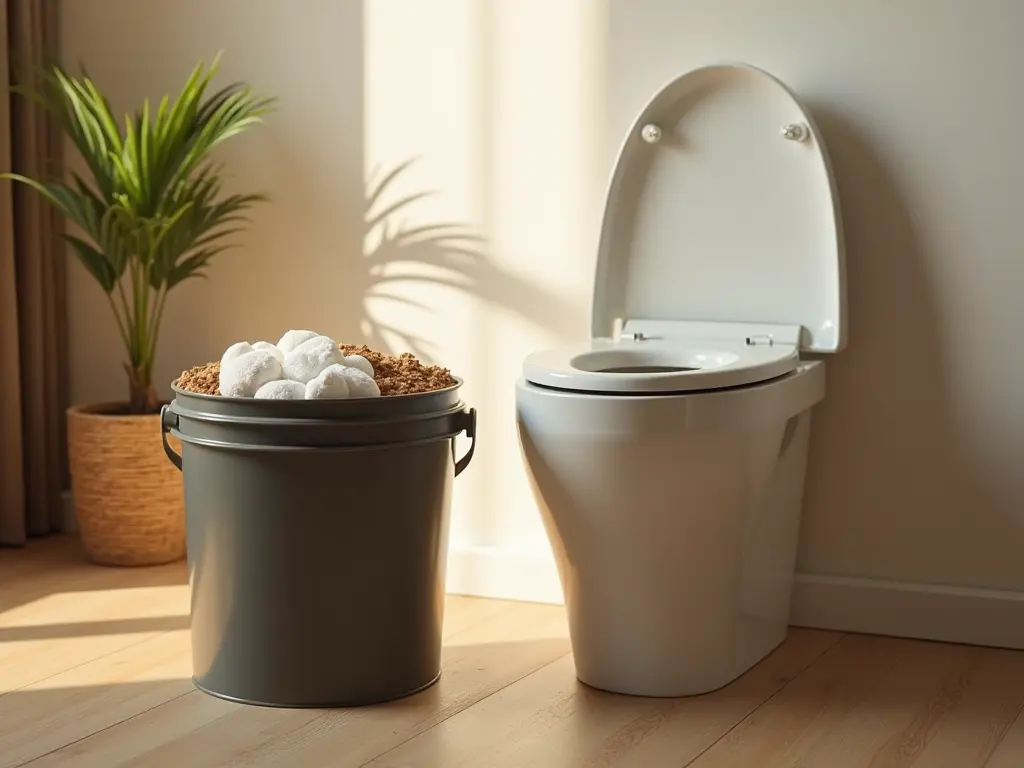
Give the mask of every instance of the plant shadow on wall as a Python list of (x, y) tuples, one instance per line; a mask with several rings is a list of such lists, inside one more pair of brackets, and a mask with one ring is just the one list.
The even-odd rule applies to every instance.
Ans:
[(482, 303), (507, 310), (552, 333), (569, 336), (579, 319), (579, 308), (535, 284), (500, 267), (484, 252), (488, 241), (461, 222), (410, 223), (405, 219), (419, 202), (436, 193), (430, 190), (395, 195), (401, 177), (417, 159), (411, 158), (384, 173), (373, 173), (367, 183), (364, 220), (364, 247), (361, 268), (347, 277), (352, 295), (358, 292), (362, 299), (362, 330), (366, 345), (396, 354), (409, 351), (425, 362), (437, 362), (437, 343), (384, 318), (377, 303), (394, 303), (433, 315), (438, 308), (422, 300), (403, 294), (402, 286), (428, 284), (474, 297)]
[[(402, 195), (388, 203), (388, 194), (395, 187), (401, 176), (416, 160), (411, 158), (377, 178), (378, 172), (368, 178), (364, 216), (364, 246), (362, 266), (358, 273), (363, 282), (359, 287), (363, 311), (362, 330), (368, 346), (396, 353), (409, 351), (425, 362), (436, 362), (436, 345), (428, 339), (383, 320), (373, 306), (379, 301), (392, 302), (429, 313), (433, 309), (425, 303), (392, 290), (404, 281), (430, 281), (447, 287), (472, 291), (473, 287), (465, 272), (467, 266), (486, 259), (482, 249), (486, 241), (461, 223), (407, 224), (402, 218), (416, 203), (433, 193), (425, 191)], [(423, 273), (422, 266), (434, 266), (433, 274)], [(421, 268), (410, 273), (410, 268)]]
[(944, 316), (928, 262), (939, 257), (926, 252), (898, 180), (853, 121), (836, 110), (811, 105), (833, 163), (844, 221), (851, 344), (840, 354), (827, 356), (828, 387), (825, 400), (816, 410), (802, 530), (800, 571), (811, 573), (863, 576), (866, 567), (873, 578), (929, 583), (941, 575), (951, 584), (969, 584), (971, 579), (1024, 578), (1019, 561), (1020, 529), (1013, 519), (1011, 495), (986, 479), (979, 458), (971, 453), (969, 426), (959, 415), (965, 410), (954, 390), (953, 342), (942, 330), (951, 323)]

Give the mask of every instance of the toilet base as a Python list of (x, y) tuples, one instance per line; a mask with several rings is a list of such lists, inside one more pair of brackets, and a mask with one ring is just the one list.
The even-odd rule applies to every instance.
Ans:
[(779, 639), (759, 649), (748, 658), (727, 668), (706, 669), (697, 674), (669, 681), (639, 677), (627, 666), (618, 669), (614, 664), (605, 665), (589, 673), (582, 671), (577, 664), (576, 675), (579, 682), (591, 688), (613, 694), (644, 698), (682, 698), (703, 695), (722, 689), (741, 677), (776, 650), (785, 640), (787, 634), (784, 630)]
[(735, 680), (779, 646), (787, 637), (813, 405), (823, 396), (823, 368), (812, 362), (783, 378), (723, 393), (631, 398), (558, 392), (519, 383), (517, 398), (520, 440), (527, 472), (552, 548), (562, 585), (577, 676), (585, 685), (612, 692), (643, 697), (680, 697), (711, 692)]

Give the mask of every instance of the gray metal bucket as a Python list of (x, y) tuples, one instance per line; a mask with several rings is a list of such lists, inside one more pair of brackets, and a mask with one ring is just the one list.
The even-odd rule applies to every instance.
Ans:
[[(189, 393), (174, 387), (175, 400), (162, 411), (164, 447), (169, 459), (183, 471), (191, 597), (191, 628), (194, 683), (209, 694), (244, 703), (290, 707), (332, 707), (377, 703), (408, 695), (431, 685), (440, 675), (441, 634), (452, 481), (470, 463), (475, 447), (475, 412), (460, 401), (457, 382), (452, 388), (421, 394), (361, 399), (293, 401), (240, 399)], [(464, 431), (472, 441), (464, 458), (454, 460), (455, 437)], [(167, 443), (167, 433), (182, 441), (180, 457)]]

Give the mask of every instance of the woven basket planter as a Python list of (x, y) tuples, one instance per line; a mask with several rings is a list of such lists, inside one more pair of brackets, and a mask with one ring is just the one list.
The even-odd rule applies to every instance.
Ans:
[[(105, 565), (128, 566), (153, 565), (181, 560), (185, 555), (186, 545), (182, 474), (167, 459), (162, 448), (160, 415), (123, 415), (124, 404), (107, 403), (69, 408), (67, 412), (68, 440), (71, 482), (75, 513), (86, 553), (94, 562)], [(174, 449), (180, 452), (180, 445), (175, 441)]]

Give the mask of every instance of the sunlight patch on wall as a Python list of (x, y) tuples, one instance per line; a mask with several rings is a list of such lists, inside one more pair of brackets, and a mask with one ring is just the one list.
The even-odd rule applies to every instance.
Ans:
[[(365, 54), (365, 166), (367, 177), (377, 177), (415, 157), (379, 202), (379, 208), (420, 192), (432, 193), (405, 206), (393, 220), (393, 228), (460, 224), (461, 230), (433, 231), (439, 240), (395, 248), (376, 260), (369, 293), (387, 293), (364, 301), (367, 329), (396, 351), (425, 351), (465, 379), (464, 399), (479, 410), (481, 442), (470, 471), (456, 483), (452, 543), (534, 549), (545, 540), (521, 464), (514, 422), (514, 386), (524, 356), (535, 349), (587, 337), (594, 252), (604, 185), (603, 118), (605, 3), (594, 0), (415, 0), (375, 0), (364, 4)], [(378, 252), (381, 231), (368, 237), (366, 254)]]

